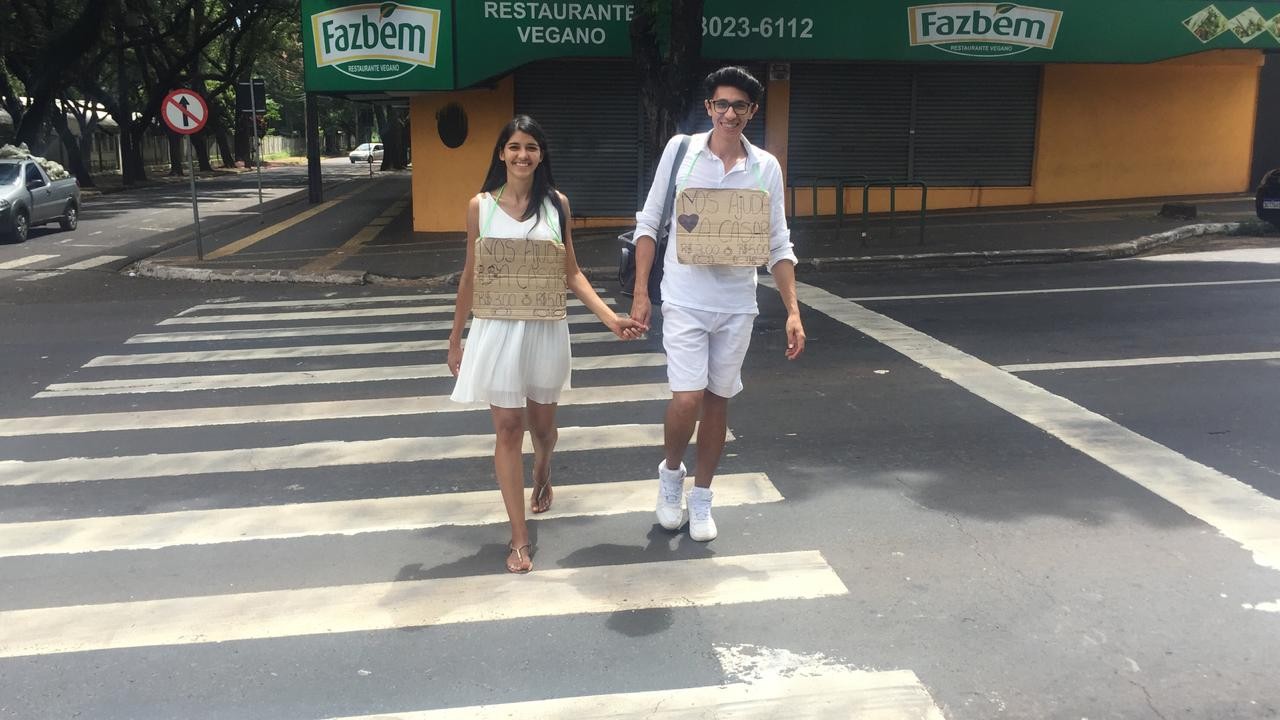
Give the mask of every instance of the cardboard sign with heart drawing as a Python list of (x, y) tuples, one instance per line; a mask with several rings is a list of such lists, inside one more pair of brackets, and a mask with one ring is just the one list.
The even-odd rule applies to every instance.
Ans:
[(769, 256), (771, 206), (768, 192), (760, 190), (688, 188), (680, 192), (677, 200), (676, 225), (677, 257), (681, 264), (750, 267), (767, 264)]
[(566, 317), (565, 248), (553, 241), (518, 238), (481, 238), (476, 241), (472, 312), (477, 318), (524, 320), (555, 320)]

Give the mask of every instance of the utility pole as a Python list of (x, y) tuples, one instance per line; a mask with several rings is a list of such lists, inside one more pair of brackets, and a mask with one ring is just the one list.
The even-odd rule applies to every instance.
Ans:
[(318, 105), (316, 96), (312, 93), (305, 93), (305, 113), (308, 177), (308, 199), (311, 204), (320, 204), (323, 200), (321, 164), (318, 121)]

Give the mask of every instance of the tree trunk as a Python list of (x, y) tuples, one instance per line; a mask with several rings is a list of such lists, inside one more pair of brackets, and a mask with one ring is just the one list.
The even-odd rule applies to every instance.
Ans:
[(51, 98), (47, 96), (35, 98), (22, 115), (21, 122), (16, 125), (15, 132), (15, 144), (26, 144), (33, 153), (37, 153), (43, 150), (44, 142), (44, 126), (50, 114)]
[(375, 127), (384, 147), (384, 156), (380, 166), (380, 170), (388, 170), (392, 168), (392, 154), (388, 129), (388, 115), (389, 109), (380, 105), (373, 104), (370, 106), (371, 114), (370, 143), (372, 141), (372, 132)]
[(93, 181), (87, 165), (84, 161), (85, 154), (82, 150), (83, 135), (79, 137), (72, 133), (66, 119), (66, 113), (56, 110), (49, 116), (66, 152), (67, 168), (76, 178), (82, 187), (93, 187)]
[(199, 133), (190, 137), (194, 142), (195, 153), (199, 169), (210, 173), (212, 170), (208, 148), (207, 131), (202, 131)]
[(411, 115), (406, 113), (400, 129), (400, 140), (402, 164), (401, 167), (407, 168), (411, 162)]
[(184, 175), (183, 166), (183, 137), (175, 133), (167, 133), (170, 167), (169, 175), (180, 177)]
[[(121, 135), (120, 139), (122, 160), (122, 182), (126, 187), (147, 180), (145, 165), (143, 161), (141, 149), (142, 143), (142, 133), (137, 131), (131, 124), (120, 124)], [(118, 117), (116, 122), (120, 122)]]
[(81, 154), (81, 162), (86, 169), (85, 178), (78, 178), (79, 182), (82, 187), (96, 187), (96, 183), (94, 179), (93, 172), (92, 158), (93, 150), (96, 144), (96, 124), (90, 126), (90, 130), (86, 133), (82, 131), (80, 146)]
[(246, 167), (251, 167), (251, 158), (253, 134), (253, 128), (251, 115), (247, 113), (237, 113), (236, 118), (234, 142), (235, 146), (235, 159)]
[(215, 139), (222, 162), (223, 168), (235, 168), (235, 157), (230, 137), (224, 125), (215, 131)]
[[(638, 3), (630, 28), (634, 60), (639, 77), (644, 119), (644, 141), (654, 157), (659, 157), (667, 141), (677, 132), (681, 122), (688, 113), (700, 82), (702, 34), (700, 30), (705, 0), (644, 0)], [(664, 37), (663, 29), (670, 27), (669, 37)]]
[(375, 121), (384, 147), (384, 156), (381, 167), (382, 170), (397, 169), (406, 169), (408, 162), (407, 150), (404, 140), (407, 121), (404, 112), (399, 109), (392, 107), (374, 106)]

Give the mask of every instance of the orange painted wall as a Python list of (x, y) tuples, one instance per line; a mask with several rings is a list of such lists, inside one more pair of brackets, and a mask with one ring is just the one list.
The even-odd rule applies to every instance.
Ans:
[[(930, 210), (1026, 205), (1114, 199), (1241, 192), (1247, 190), (1260, 67), (1264, 58), (1258, 51), (1224, 49), (1148, 65), (1046, 65), (1044, 74), (1032, 187), (931, 188), (928, 200)], [(514, 80), (508, 75), (494, 89), (416, 96), (411, 104), (414, 153), (414, 224), (417, 231), (458, 231), (464, 229), (466, 202), (480, 187), (496, 135), (514, 113)], [(768, 82), (766, 146), (786, 168), (789, 136), (790, 82)], [(469, 137), (462, 147), (448, 150), (439, 139), (434, 115), (448, 102), (459, 102), (469, 116)], [(810, 189), (797, 187), (794, 211), (800, 216), (815, 214)], [(818, 190), (817, 215), (835, 214), (835, 190), (829, 187)], [(898, 211), (919, 209), (919, 191), (905, 190), (898, 194)], [(861, 188), (845, 189), (845, 213), (861, 213)], [(575, 227), (617, 226), (633, 222), (627, 218), (595, 218), (575, 223)], [(888, 191), (872, 190), (869, 203), (873, 212), (888, 211)]]
[(766, 86), (765, 131), (765, 148), (779, 160), (784, 178), (786, 177), (789, 148), (789, 119), (791, 107), (790, 80), (781, 80), (767, 79)]
[(1036, 203), (1242, 192), (1248, 185), (1260, 67), (1264, 58), (1258, 51), (1213, 51), (1166, 62), (1144, 65), (1051, 65), (1045, 66), (1035, 178)]
[[(411, 124), (413, 136), (413, 214), (415, 231), (425, 232), (464, 231), (467, 201), (480, 190), (498, 134), (514, 115), (514, 81), (508, 76), (493, 89), (414, 96), (411, 101)], [(457, 102), (468, 116), (468, 135), (463, 145), (453, 149), (446, 147), (440, 139), (436, 121), (436, 113), (449, 102)]]

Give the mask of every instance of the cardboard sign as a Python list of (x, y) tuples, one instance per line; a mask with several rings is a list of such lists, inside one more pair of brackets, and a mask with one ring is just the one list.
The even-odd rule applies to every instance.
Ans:
[(532, 320), (556, 320), (566, 317), (565, 248), (553, 241), (516, 238), (481, 238), (476, 241), (474, 286), (472, 312), (478, 318)]
[(769, 258), (771, 205), (768, 193), (760, 190), (734, 189), (706, 189), (690, 188), (681, 191), (677, 199), (676, 220), (677, 257), (681, 264), (751, 267), (767, 264)]

